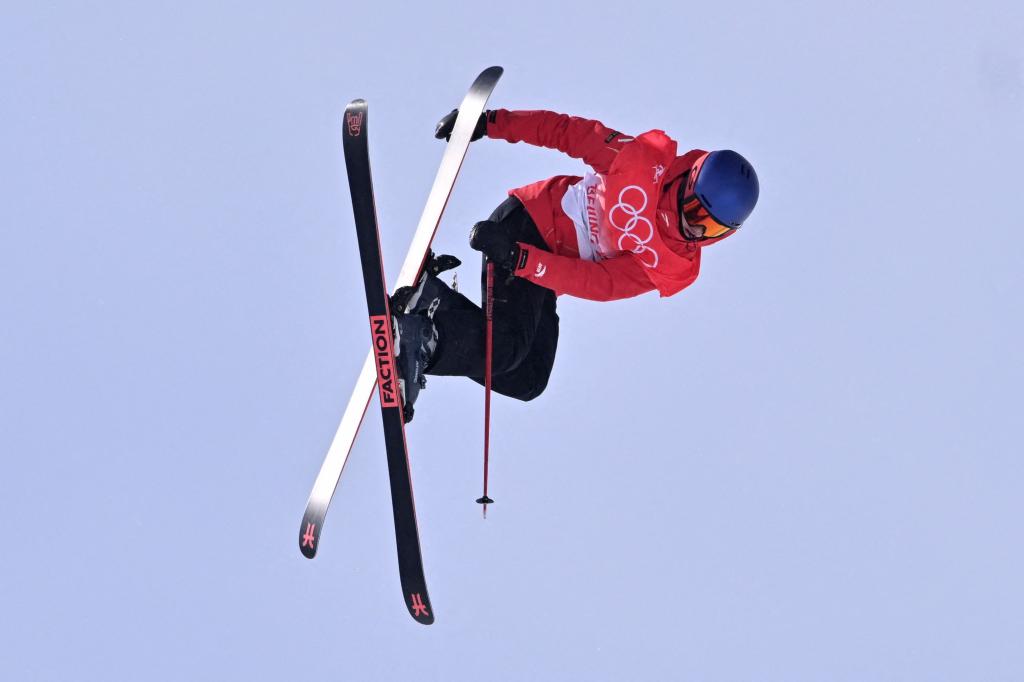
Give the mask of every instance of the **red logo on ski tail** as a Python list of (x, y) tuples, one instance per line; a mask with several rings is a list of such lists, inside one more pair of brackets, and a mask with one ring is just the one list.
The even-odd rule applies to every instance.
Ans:
[(302, 538), (302, 547), (306, 547), (315, 548), (315, 524), (308, 522), (306, 530)]
[(414, 593), (410, 595), (410, 599), (413, 611), (413, 615), (417, 617), (422, 616), (431, 616), (424, 603), (420, 593)]
[(362, 112), (357, 113), (346, 113), (346, 122), (349, 133), (352, 137), (358, 137), (361, 133), (364, 116)]
[(382, 408), (400, 407), (397, 379), (394, 364), (392, 333), (389, 316), (385, 315), (378, 315), (369, 317), (370, 322), (373, 348), (377, 369), (380, 394), (380, 400)]

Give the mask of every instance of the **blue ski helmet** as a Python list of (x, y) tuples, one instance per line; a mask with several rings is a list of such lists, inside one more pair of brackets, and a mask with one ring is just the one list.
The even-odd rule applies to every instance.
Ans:
[[(755, 207), (759, 194), (759, 182), (753, 167), (744, 157), (732, 150), (720, 150), (711, 152), (697, 159), (690, 171), (683, 199), (684, 216), (690, 224), (707, 222), (707, 216), (720, 225), (719, 234), (740, 227)], [(712, 229), (705, 236), (715, 236)]]

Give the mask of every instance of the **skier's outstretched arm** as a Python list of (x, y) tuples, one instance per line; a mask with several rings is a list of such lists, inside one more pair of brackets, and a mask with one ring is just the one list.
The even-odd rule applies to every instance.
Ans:
[[(656, 288), (641, 262), (627, 253), (607, 260), (593, 261), (557, 255), (529, 244), (514, 241), (511, 236), (496, 223), (489, 221), (482, 221), (475, 224), (470, 236), (470, 246), (483, 254), (502, 269), (555, 292), (591, 300), (606, 301), (633, 297)], [(693, 283), (699, 271), (699, 258), (691, 261), (680, 289)]]
[(511, 143), (524, 142), (529, 144), (558, 150), (574, 158), (580, 159), (600, 173), (606, 173), (621, 148), (633, 138), (608, 127), (598, 121), (540, 110), (532, 111), (513, 111), (499, 109), (487, 112), (486, 136), (495, 139), (503, 139)]
[[(594, 301), (608, 301), (629, 298), (654, 290), (654, 286), (644, 272), (644, 267), (634, 258), (626, 256), (595, 262), (553, 254), (526, 244), (519, 244), (518, 259), (515, 264), (514, 274), (553, 291), (557, 294), (565, 294)], [(696, 267), (694, 272), (691, 281), (696, 278)]]

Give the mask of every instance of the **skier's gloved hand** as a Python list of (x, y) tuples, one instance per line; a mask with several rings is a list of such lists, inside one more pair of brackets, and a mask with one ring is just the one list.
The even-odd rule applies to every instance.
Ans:
[(513, 272), (520, 256), (520, 248), (516, 241), (497, 223), (490, 221), (482, 221), (475, 224), (470, 235), (470, 247), (481, 252), (494, 264)]
[[(458, 113), (458, 109), (453, 109), (450, 113), (446, 115), (437, 123), (434, 134), (435, 138), (449, 140), (455, 124)], [(486, 135), (487, 122), (490, 111), (486, 111), (481, 114), (471, 137), (471, 141), (478, 140)]]

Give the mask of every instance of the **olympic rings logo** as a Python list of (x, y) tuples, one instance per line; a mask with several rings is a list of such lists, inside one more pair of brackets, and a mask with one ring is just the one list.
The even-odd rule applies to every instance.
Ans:
[[(617, 203), (609, 210), (609, 220), (612, 226), (619, 230), (622, 234), (618, 240), (618, 248), (622, 251), (627, 251), (638, 255), (643, 265), (649, 268), (657, 268), (659, 261), (659, 254), (647, 244), (654, 238), (654, 227), (650, 220), (641, 215), (648, 205), (648, 196), (641, 187), (632, 184), (622, 189), (618, 197)], [(632, 191), (639, 193), (641, 201), (639, 207), (626, 200), (627, 194)], [(621, 225), (617, 218), (625, 218), (625, 223)]]

